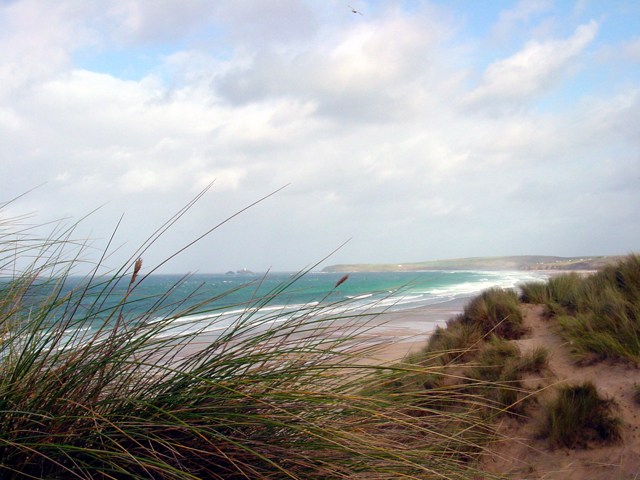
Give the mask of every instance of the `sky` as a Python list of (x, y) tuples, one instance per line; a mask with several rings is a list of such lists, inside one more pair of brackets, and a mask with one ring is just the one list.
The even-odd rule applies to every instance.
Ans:
[[(522, 255), (615, 255), (640, 252), (640, 2), (633, 0), (408, 1), (392, 0), (35, 0), (0, 1), (0, 169), (4, 207), (0, 215), (13, 229), (33, 225), (40, 235), (75, 225), (71, 237), (89, 244), (83, 258), (97, 262), (106, 248), (105, 267), (117, 268), (163, 225), (208, 187), (207, 192), (142, 254), (147, 272), (213, 228), (212, 232), (162, 265), (159, 272), (294, 271), (342, 263), (402, 263), (477, 256)], [(226, 222), (233, 215), (264, 197), (260, 202)]]

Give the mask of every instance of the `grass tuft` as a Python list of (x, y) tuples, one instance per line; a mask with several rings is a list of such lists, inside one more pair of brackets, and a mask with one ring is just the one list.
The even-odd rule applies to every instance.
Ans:
[(635, 403), (640, 405), (640, 383), (635, 382), (637, 383), (634, 383), (632, 388), (633, 394), (633, 399)]
[(555, 312), (563, 337), (569, 342), (576, 357), (583, 363), (607, 359), (625, 359), (640, 365), (640, 255), (631, 255), (623, 260), (585, 278), (572, 277), (565, 287), (564, 298), (553, 298), (565, 307), (564, 311)]
[(423, 350), (412, 358), (409, 363), (419, 363), (425, 365), (438, 365), (443, 366), (452, 363), (463, 363), (469, 361), (474, 355), (483, 341), (484, 337), (482, 331), (475, 325), (464, 323), (457, 318), (448, 321), (446, 328), (441, 327), (437, 327), (434, 333), (432, 334)]
[(482, 292), (479, 296), (475, 297), (467, 304), (458, 322), (464, 324), (477, 326), (484, 335), (494, 334), (504, 339), (518, 339), (526, 332), (522, 326), (522, 316), (519, 305), (517, 294), (514, 290), (506, 290), (498, 288), (493, 288)]
[(520, 358), (518, 367), (521, 372), (532, 373), (541, 373), (548, 369), (550, 352), (546, 347), (538, 346), (527, 352)]
[[(472, 411), (486, 419), (505, 413), (520, 415), (524, 413), (528, 395), (521, 385), (522, 375), (527, 372), (542, 372), (548, 364), (548, 355), (545, 349), (539, 349), (523, 357), (518, 347), (511, 339), (519, 338), (525, 331), (522, 324), (522, 316), (516, 293), (512, 290), (494, 289), (486, 291), (471, 300), (461, 314), (449, 320), (444, 328), (440, 326), (430, 338), (423, 350), (410, 356), (406, 361), (411, 364), (432, 368), (433, 374), (394, 382), (395, 392), (412, 393), (421, 398), (425, 396), (420, 389), (421, 385), (432, 396), (434, 392), (445, 391), (467, 398), (463, 411)], [(453, 405), (451, 399), (456, 397), (451, 394), (447, 400), (439, 399), (431, 405), (438, 404), (439, 409), (461, 408), (460, 405)]]
[(552, 304), (557, 304), (566, 309), (572, 313), (576, 311), (580, 303), (580, 299), (582, 292), (583, 278), (579, 273), (571, 272), (571, 273), (554, 276), (549, 279), (547, 286)]
[(525, 283), (520, 286), (521, 293), (519, 298), (522, 303), (539, 304), (545, 304), (551, 300), (549, 289), (547, 283), (539, 281), (531, 281)]
[(550, 448), (586, 448), (592, 443), (608, 444), (617, 442), (620, 438), (620, 420), (614, 416), (613, 411), (615, 405), (612, 400), (603, 398), (599, 395), (595, 386), (592, 382), (586, 382), (581, 385), (567, 385), (557, 388), (557, 396), (546, 407), (546, 419), (539, 432), (540, 436), (548, 439)]
[(479, 351), (469, 377), (490, 382), (496, 382), (502, 378), (506, 370), (513, 370), (517, 361), (520, 357), (520, 349), (513, 343), (505, 340), (493, 334)]

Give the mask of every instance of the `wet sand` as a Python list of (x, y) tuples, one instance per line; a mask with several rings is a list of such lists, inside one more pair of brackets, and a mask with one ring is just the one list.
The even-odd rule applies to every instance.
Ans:
[[(356, 338), (340, 348), (347, 349), (355, 354), (359, 351), (365, 351), (370, 360), (365, 363), (383, 363), (400, 361), (411, 351), (420, 349), (426, 344), (427, 340), (437, 326), (444, 325), (448, 319), (460, 313), (471, 297), (467, 297), (441, 303), (430, 307), (358, 316), (354, 318), (336, 321), (321, 329), (314, 327), (293, 333), (289, 340), (302, 339), (311, 335), (320, 335), (328, 339), (337, 339), (358, 331)], [(217, 334), (204, 333), (191, 339), (188, 344), (183, 344), (180, 353), (175, 359), (179, 360), (207, 347), (216, 341)]]
[(463, 308), (472, 297), (466, 297), (438, 304), (431, 307), (381, 314), (368, 323), (368, 330), (361, 338), (363, 346), (368, 345), (378, 345), (371, 357), (382, 363), (399, 361), (412, 351), (417, 351), (424, 347), (429, 337), (438, 326), (443, 326), (447, 320), (462, 312)]

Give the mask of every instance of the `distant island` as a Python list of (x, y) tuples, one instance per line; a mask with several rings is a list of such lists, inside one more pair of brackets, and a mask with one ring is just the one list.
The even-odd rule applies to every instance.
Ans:
[(597, 270), (606, 265), (614, 263), (624, 258), (624, 256), (595, 256), (573, 257), (541, 256), (525, 256), (475, 257), (400, 264), (344, 264), (328, 266), (322, 269), (322, 272), (333, 273), (398, 271), (459, 270)]
[(255, 273), (245, 268), (242, 269), (235, 272), (231, 270), (226, 272), (226, 275), (237, 275), (235, 274), (242, 275), (252, 275)]

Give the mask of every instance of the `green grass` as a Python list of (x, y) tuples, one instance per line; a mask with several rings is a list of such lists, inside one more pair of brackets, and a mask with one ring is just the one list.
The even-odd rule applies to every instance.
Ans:
[(514, 344), (493, 334), (479, 351), (469, 375), (472, 378), (491, 382), (495, 382), (501, 379), (504, 375), (506, 371), (515, 369), (517, 363), (521, 356), (519, 348)]
[(615, 406), (614, 402), (599, 395), (596, 388), (592, 382), (586, 382), (581, 385), (565, 385), (557, 388), (557, 396), (546, 405), (546, 415), (545, 420), (539, 431), (539, 436), (548, 439), (550, 448), (586, 448), (593, 444), (608, 444), (617, 442), (620, 438), (620, 421), (613, 413)]
[(463, 363), (469, 361), (473, 356), (484, 340), (484, 336), (480, 328), (471, 324), (463, 323), (457, 319), (452, 319), (447, 322), (446, 328), (438, 327), (429, 339), (425, 347), (418, 353), (408, 360), (411, 363), (419, 363), (423, 365), (438, 365), (443, 366), (452, 363)]
[(521, 285), (520, 301), (523, 303), (542, 304), (549, 302), (551, 298), (548, 286), (546, 282), (532, 281)]
[[(434, 407), (432, 399), (452, 398), (445, 382), (432, 384), (431, 395), (415, 396), (416, 387), (380, 395), (370, 385), (390, 382), (378, 367), (359, 364), (367, 350), (355, 354), (345, 346), (358, 343), (361, 318), (347, 318), (335, 312), (340, 305), (326, 303), (283, 319), (267, 331), (257, 329), (252, 308), (265, 305), (300, 277), (247, 305), (247, 313), (199, 350), (189, 350), (199, 331), (177, 338), (170, 336), (172, 319), (212, 309), (209, 296), (193, 291), (202, 301), (190, 308), (168, 302), (169, 292), (155, 299), (154, 309), (134, 314), (131, 294), (145, 278), (139, 278), (139, 251), (127, 264), (110, 276), (98, 276), (99, 264), (85, 280), (69, 290), (62, 289), (85, 254), (82, 242), (72, 241), (73, 230), (55, 230), (43, 239), (26, 232), (14, 218), (0, 226), (1, 281), (0, 288), (0, 476), (4, 479), (42, 478), (197, 479), (471, 478), (473, 462), (492, 433), (471, 408), (448, 412)], [(404, 385), (439, 374), (433, 366), (399, 365), (393, 368), (393, 380)], [(325, 335), (326, 327), (342, 324), (340, 337)], [(474, 398), (459, 389), (455, 399), (471, 405)], [(120, 302), (114, 307), (107, 306), (106, 297), (119, 294)], [(106, 316), (111, 326), (89, 331)], [(147, 322), (160, 317), (167, 321)], [(425, 394), (425, 382), (418, 389)]]
[(606, 359), (624, 359), (640, 366), (640, 255), (630, 255), (624, 259), (612, 265), (607, 266), (595, 274), (585, 277), (574, 274), (558, 276), (550, 279), (548, 283), (548, 299), (546, 304), (550, 306), (551, 315), (556, 319), (563, 337), (569, 342), (572, 352), (580, 362), (589, 363)]
[(529, 283), (522, 286), (521, 298), (522, 302), (545, 304), (550, 317), (554, 318), (558, 325), (561, 334), (569, 344), (572, 352), (580, 363), (590, 363), (607, 359), (616, 360), (622, 359), (640, 365), (640, 255), (632, 254), (612, 264), (607, 265), (594, 274), (584, 277), (574, 273), (556, 276), (549, 279), (547, 283)]
[(514, 415), (523, 415), (527, 402), (527, 392), (522, 388), (521, 379), (526, 370), (520, 350), (516, 344), (493, 334), (483, 345), (476, 356), (475, 360), (469, 364), (467, 373), (472, 391), (479, 397), (483, 398), (485, 405), (485, 415), (492, 416), (503, 412)]
[(448, 320), (445, 327), (437, 327), (422, 350), (406, 360), (413, 364), (447, 366), (445, 365), (467, 363), (475, 359), (482, 348), (489, 339), (510, 339), (519, 338), (524, 332), (522, 325), (522, 317), (516, 292), (512, 290), (505, 290), (494, 288), (485, 291), (475, 297), (465, 306), (463, 313)]
[(640, 383), (636, 383), (638, 382), (634, 383), (632, 388), (633, 392), (633, 398), (634, 402), (640, 405)]
[[(436, 412), (440, 415), (465, 418), (470, 424), (464, 427), (471, 432), (484, 431), (484, 437), (492, 437), (491, 426), (495, 418), (505, 413), (512, 415), (524, 415), (529, 393), (521, 385), (522, 375), (529, 372), (542, 372), (548, 364), (548, 352), (541, 348), (523, 356), (517, 346), (509, 339), (518, 338), (525, 332), (516, 293), (512, 290), (490, 289), (470, 301), (461, 314), (450, 319), (444, 327), (438, 327), (421, 351), (411, 354), (397, 367), (402, 367), (400, 373), (389, 368), (370, 389), (380, 395), (393, 395), (406, 398), (411, 405), (417, 405), (425, 409), (421, 414), (429, 416), (428, 412)], [(417, 369), (413, 375), (406, 375), (406, 369)], [(459, 420), (453, 424), (458, 428), (463, 427)]]
[(514, 290), (505, 290), (498, 288), (493, 288), (485, 291), (471, 300), (466, 306), (458, 321), (466, 325), (472, 325), (480, 329), (484, 335), (494, 334), (504, 339), (516, 339), (521, 337), (525, 332), (522, 326), (522, 316), (519, 305), (517, 294)]
[(536, 347), (521, 356), (518, 367), (519, 370), (524, 373), (543, 373), (548, 367), (550, 354), (548, 348), (541, 346)]
[(575, 312), (580, 304), (580, 298), (582, 294), (582, 287), (584, 282), (583, 278), (580, 274), (572, 272), (567, 274), (558, 275), (550, 278), (547, 285), (552, 302), (558, 304), (570, 312)]
[[(392, 391), (414, 396), (429, 404), (430, 408), (447, 411), (472, 413), (488, 421), (504, 413), (521, 416), (526, 408), (529, 392), (522, 388), (521, 381), (523, 375), (530, 372), (541, 373), (548, 366), (548, 352), (541, 347), (523, 356), (515, 344), (509, 340), (522, 337), (525, 331), (516, 291), (493, 288), (486, 291), (471, 300), (460, 315), (450, 319), (444, 327), (438, 327), (422, 350), (405, 358), (407, 364), (430, 368), (431, 373), (404, 377), (400, 379), (392, 377), (387, 385)], [(465, 401), (456, 401), (460, 397)]]

